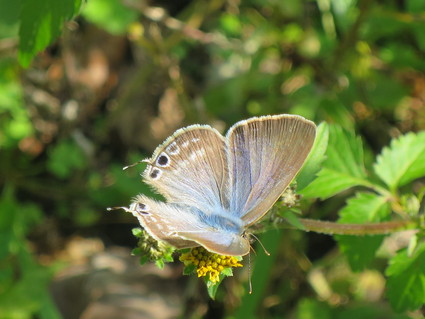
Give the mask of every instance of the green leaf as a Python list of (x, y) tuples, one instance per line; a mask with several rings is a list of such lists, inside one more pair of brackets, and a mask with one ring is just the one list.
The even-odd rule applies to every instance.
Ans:
[(137, 20), (138, 14), (136, 10), (133, 10), (123, 4), (124, 2), (120, 0), (89, 0), (82, 13), (85, 18), (90, 21), (109, 32), (112, 34), (122, 34), (126, 32), (130, 24)]
[(416, 250), (414, 254), (409, 257), (406, 248), (397, 253), (390, 261), (389, 267), (386, 270), (386, 275), (389, 277), (387, 283), (387, 295), (391, 304), (395, 310), (400, 312), (408, 310), (413, 310), (417, 309), (423, 305), (425, 301), (425, 245), (423, 242)]
[(378, 157), (374, 169), (377, 175), (389, 186), (391, 190), (395, 190), (398, 187), (405, 185), (413, 180), (423, 176), (425, 176), (425, 132), (421, 132), (417, 134), (410, 133), (400, 137), (392, 141), (390, 147), (386, 147)]
[(143, 265), (150, 261), (149, 256), (145, 255), (141, 255), (143, 256), (140, 256), (139, 263), (141, 265)]
[(229, 276), (233, 276), (233, 269), (231, 267), (227, 267), (223, 269), (221, 273), (225, 276), (227, 277)]
[(183, 274), (186, 275), (190, 275), (194, 273), (195, 273), (195, 271), (197, 267), (197, 266), (193, 264), (188, 264), (190, 265), (185, 265), (184, 269), (183, 270)]
[(326, 153), (327, 158), (323, 164), (323, 168), (318, 174), (316, 179), (300, 192), (304, 197), (319, 197), (323, 199), (327, 198), (339, 192), (354, 186), (361, 185), (367, 185), (366, 175), (363, 160), (363, 150), (361, 140), (353, 134), (348, 132), (337, 126), (329, 126), (329, 138), (328, 147)]
[(207, 286), (207, 289), (209, 297), (213, 300), (215, 300), (215, 297), (221, 282), (224, 277), (223, 275), (220, 275), (220, 281), (216, 283), (211, 282), (208, 277), (209, 276), (204, 277), (204, 280)]
[(160, 269), (163, 269), (165, 265), (165, 261), (163, 259), (159, 259), (155, 261), (155, 265)]
[(325, 123), (321, 123), (317, 128), (316, 136), (314, 144), (310, 153), (306, 160), (306, 161), (297, 177), (297, 190), (299, 191), (306, 187), (315, 177), (317, 173), (320, 169), (322, 163), (325, 158), (325, 153), (328, 145), (329, 133), (329, 126)]
[(143, 232), (141, 228), (137, 227), (135, 228), (134, 228), (131, 230), (133, 235), (138, 238), (141, 238), (143, 234)]
[(60, 35), (64, 22), (71, 19), (78, 13), (83, 0), (45, 0), (41, 1), (29, 0), (22, 0), (22, 7), (20, 16), (21, 22), (19, 32), (20, 41), (19, 46), (19, 61), (23, 67), (27, 67), (36, 53), (42, 50)]
[[(356, 194), (356, 197), (348, 199), (346, 206), (340, 211), (339, 223), (365, 223), (378, 222), (387, 219), (390, 213), (390, 207), (386, 198), (373, 193), (360, 192)], [(381, 234), (374, 236), (365, 236), (361, 237), (357, 236), (335, 236), (341, 250), (346, 256), (353, 271), (360, 271), (367, 267), (374, 258), (377, 250), (380, 246), (384, 238)]]
[(351, 198), (347, 201), (347, 205), (340, 211), (340, 216), (339, 223), (358, 223), (377, 222), (382, 221), (388, 218), (390, 212), (390, 208), (387, 197), (382, 196), (378, 195), (374, 193), (364, 192), (358, 192), (355, 197)]

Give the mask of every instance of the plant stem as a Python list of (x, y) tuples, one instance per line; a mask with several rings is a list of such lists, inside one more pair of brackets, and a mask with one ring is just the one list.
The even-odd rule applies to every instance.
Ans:
[(334, 222), (324, 221), (310, 219), (298, 218), (299, 222), (303, 225), (306, 231), (313, 231), (315, 232), (333, 235), (377, 235), (386, 234), (409, 229), (419, 229), (420, 227), (418, 221), (411, 220), (380, 222), (382, 223), (356, 224), (342, 224)]

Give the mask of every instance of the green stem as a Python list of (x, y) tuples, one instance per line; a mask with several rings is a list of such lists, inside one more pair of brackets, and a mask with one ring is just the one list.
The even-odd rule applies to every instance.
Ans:
[(365, 235), (378, 235), (387, 234), (399, 231), (411, 229), (420, 229), (419, 221), (391, 221), (378, 223), (360, 224), (347, 224), (309, 219), (299, 218), (299, 222), (303, 225), (306, 231), (313, 231), (315, 232), (333, 235), (356, 235), (360, 236)]

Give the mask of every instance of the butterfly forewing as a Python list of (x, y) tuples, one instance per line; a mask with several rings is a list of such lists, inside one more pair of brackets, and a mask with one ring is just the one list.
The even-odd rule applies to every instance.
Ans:
[(259, 219), (270, 209), (299, 171), (309, 153), (315, 138), (315, 124), (301, 117), (289, 115), (278, 115), (255, 118), (237, 123), (227, 133), (229, 152), (229, 166), (231, 185), (230, 210), (239, 214), (247, 227)]
[(176, 202), (195, 207), (209, 214), (219, 207), (228, 205), (228, 186), (229, 182), (228, 175), (228, 167), (225, 149), (225, 141), (223, 136), (209, 126), (194, 125), (179, 130), (156, 149), (143, 175), (146, 182), (151, 185), (170, 202)]

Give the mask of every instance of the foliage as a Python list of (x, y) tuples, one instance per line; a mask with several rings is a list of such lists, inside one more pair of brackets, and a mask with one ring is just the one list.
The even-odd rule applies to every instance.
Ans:
[(19, 53), (19, 61), (24, 66), (28, 66), (36, 53), (42, 50), (54, 40), (58, 37), (65, 21), (69, 20), (78, 13), (82, 4), (82, 0), (64, 0), (59, 2), (54, 0), (35, 1), (27, 0), (21, 0), (19, 39), (20, 37)]
[[(252, 116), (277, 113), (299, 114), (320, 123), (315, 146), (297, 180), (297, 191), (303, 196), (299, 206), (270, 213), (263, 224), (281, 227), (284, 218), (296, 229), (270, 230), (259, 237), (272, 256), (265, 256), (260, 249), (252, 259), (253, 294), (248, 296), (246, 286), (229, 277), (216, 293), (215, 309), (200, 297), (185, 308), (212, 312), (219, 307), (228, 315), (243, 319), (255, 313), (258, 317), (337, 318), (418, 318), (425, 299), (423, 265), (423, 206), (425, 166), (425, 104), (424, 100), (425, 2), (418, 0), (393, 2), (349, 1), (203, 1), (181, 1), (148, 3), (115, 0), (13, 1), (0, 0), (0, 233), (2, 243), (0, 261), (0, 318), (59, 318), (47, 288), (60, 259), (62, 247), (50, 239), (49, 234), (59, 234), (64, 242), (75, 234), (102, 237), (113, 243), (118, 237), (129, 246), (134, 246), (130, 232), (135, 222), (129, 214), (105, 213), (105, 207), (128, 204), (130, 198), (139, 193), (152, 193), (138, 178), (138, 169), (122, 170), (122, 166), (137, 162), (177, 128), (191, 123), (208, 123), (223, 131), (238, 120)], [(311, 221), (330, 221), (325, 227), (314, 229), (332, 235), (342, 254), (337, 253), (334, 241), (322, 234), (313, 234), (301, 213)], [(374, 236), (366, 235), (374, 224)], [(173, 259), (169, 250), (164, 261)], [(407, 228), (417, 230), (394, 233)], [(235, 279), (242, 273), (236, 269)]]
[(125, 33), (128, 29), (130, 24), (137, 20), (137, 12), (123, 5), (121, 1), (115, 0), (111, 0), (107, 2), (100, 0), (90, 0), (87, 4), (83, 12), (84, 17), (95, 24), (96, 24), (113, 34), (120, 34)]
[[(418, 220), (417, 227), (421, 227), (418, 219), (419, 210), (410, 210), (400, 196), (403, 191), (400, 187), (419, 177), (425, 176), (425, 172), (422, 159), (425, 131), (417, 134), (410, 133), (392, 141), (391, 146), (384, 148), (373, 167), (375, 172), (389, 188), (381, 187), (382, 183), (367, 176), (363, 166), (363, 151), (359, 139), (338, 129), (331, 129), (328, 148), (326, 152), (327, 158), (316, 179), (302, 192), (311, 197), (327, 197), (335, 194), (337, 190), (345, 190), (348, 184), (351, 187), (360, 185), (369, 188), (368, 193), (362, 190), (356, 192), (354, 197), (347, 199), (346, 204), (339, 212), (341, 223), (374, 223), (386, 220), (392, 217), (390, 212), (405, 214), (401, 216)], [(423, 287), (423, 273), (421, 259), (422, 243), (410, 257), (404, 249), (392, 258), (386, 272), (388, 279), (388, 293), (391, 303), (397, 311), (413, 310), (421, 306), (425, 297), (425, 291)], [(361, 236), (336, 236), (341, 250), (346, 256), (351, 267), (354, 271), (363, 270), (371, 264), (378, 249), (382, 243), (385, 235), (375, 236), (367, 236)], [(420, 233), (412, 236), (410, 240), (415, 243), (424, 239)], [(408, 189), (406, 194), (420, 201), (417, 196), (422, 196)], [(340, 182), (345, 180), (347, 183)]]
[(0, 237), (2, 245), (0, 251), (1, 268), (0, 275), (1, 280), (0, 291), (0, 309), (2, 309), (2, 318), (26, 318), (31, 313), (38, 313), (40, 318), (61, 318), (52, 302), (49, 295), (48, 288), (49, 283), (53, 274), (53, 267), (46, 268), (41, 266), (35, 261), (30, 248), (25, 239), (31, 228), (42, 220), (42, 211), (36, 204), (19, 204), (14, 197), (13, 189), (9, 187), (3, 191), (0, 201)]
[(13, 60), (7, 59), (0, 60), (0, 147), (13, 147), (18, 142), (28, 136), (34, 131), (28, 114), (22, 106), (23, 104), (22, 88), (20, 87), (18, 77), (16, 73), (17, 65)]

